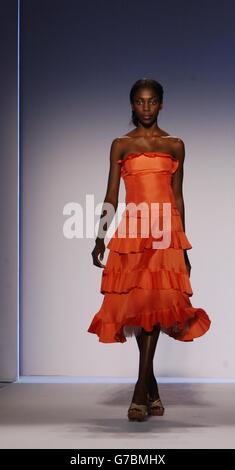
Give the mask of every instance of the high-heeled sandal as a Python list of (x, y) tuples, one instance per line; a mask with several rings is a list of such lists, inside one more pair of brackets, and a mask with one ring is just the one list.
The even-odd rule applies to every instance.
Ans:
[(132, 402), (128, 410), (128, 417), (130, 421), (144, 421), (148, 415), (148, 407), (147, 405), (137, 404), (133, 402)]
[(163, 416), (165, 409), (160, 398), (159, 398), (155, 400), (150, 399), (149, 395), (148, 394), (147, 403), (148, 411), (148, 415), (159, 416)]

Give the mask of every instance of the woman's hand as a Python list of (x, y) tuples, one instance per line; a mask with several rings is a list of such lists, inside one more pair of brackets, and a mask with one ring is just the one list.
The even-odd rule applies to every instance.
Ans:
[(101, 268), (102, 268), (106, 267), (100, 262), (99, 257), (100, 255), (100, 259), (103, 260), (103, 258), (106, 246), (105, 248), (105, 246), (104, 239), (101, 239), (97, 238), (96, 240), (96, 244), (91, 254), (93, 258), (93, 264)]

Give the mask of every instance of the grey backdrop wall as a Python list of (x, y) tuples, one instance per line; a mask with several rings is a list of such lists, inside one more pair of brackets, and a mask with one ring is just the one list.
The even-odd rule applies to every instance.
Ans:
[[(144, 3), (137, 0), (111, 2), (106, 1), (86, 2), (71, 0), (23, 0), (21, 15), (22, 50), (21, 67), (22, 93), (21, 123), (22, 155), (22, 261), (21, 350), (21, 374), (29, 375), (134, 376), (138, 371), (137, 347), (133, 337), (124, 344), (100, 344), (96, 337), (86, 332), (91, 320), (100, 307), (102, 299), (100, 292), (101, 270), (93, 266), (91, 255), (95, 240), (86, 237), (69, 239), (64, 236), (63, 225), (67, 217), (63, 212), (65, 205), (71, 202), (82, 205), (86, 220), (86, 195), (94, 195), (96, 204), (103, 201), (108, 175), (110, 146), (113, 139), (131, 130), (130, 119), (129, 91), (135, 81), (145, 75), (161, 82), (165, 91), (164, 108), (160, 114), (159, 125), (171, 134), (183, 138), (186, 149), (184, 191), (187, 235), (194, 248), (188, 252), (192, 266), (191, 279), (194, 294), (192, 298), (193, 305), (205, 308), (212, 320), (211, 332), (191, 344), (181, 344), (161, 335), (155, 363), (158, 375), (170, 376), (235, 378), (234, 351), (233, 280), (234, 180), (234, 64), (231, 59), (234, 40), (234, 11), (233, 2), (216, 3), (209, 1), (188, 2), (184, 1), (148, 1)], [(120, 193), (120, 202), (124, 200), (123, 183)]]
[(0, 52), (1, 62), (0, 85), (0, 107), (1, 111), (0, 126), (0, 216), (1, 221), (0, 240), (0, 351), (0, 381), (14, 381), (17, 375), (18, 324), (17, 309), (17, 279), (18, 275), (17, 248), (18, 199), (18, 180), (17, 115), (17, 13), (17, 0), (2, 0), (0, 12)]

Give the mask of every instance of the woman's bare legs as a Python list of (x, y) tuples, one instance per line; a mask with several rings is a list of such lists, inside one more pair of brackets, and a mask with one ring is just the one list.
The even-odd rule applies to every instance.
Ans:
[[(159, 394), (157, 381), (154, 374), (153, 365), (153, 361), (152, 359), (151, 363), (149, 375), (148, 385), (148, 391), (150, 399), (155, 400), (159, 398)], [(142, 345), (142, 337), (138, 335), (136, 338), (139, 349), (139, 351), (141, 351)], [(158, 341), (160, 331), (160, 329), (158, 333), (157, 339)], [(157, 340), (156, 343), (155, 348), (157, 344)]]
[(159, 396), (158, 391), (157, 382), (154, 375), (153, 366), (153, 361), (156, 347), (160, 331), (160, 327), (157, 325), (155, 325), (152, 331), (148, 332), (143, 329), (140, 335), (136, 336), (136, 338), (139, 349), (140, 354), (139, 359), (139, 370), (138, 379), (135, 388), (132, 400), (134, 403), (141, 404), (145, 404), (147, 399), (147, 393), (149, 393), (151, 398), (157, 399)]

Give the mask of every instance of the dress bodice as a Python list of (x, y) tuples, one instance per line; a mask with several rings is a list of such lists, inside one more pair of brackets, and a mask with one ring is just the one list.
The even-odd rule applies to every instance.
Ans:
[(175, 208), (175, 202), (171, 184), (172, 176), (178, 168), (179, 161), (175, 159), (169, 154), (161, 152), (144, 152), (140, 153), (131, 153), (123, 160), (116, 161), (121, 164), (121, 176), (123, 179), (126, 191), (126, 204), (133, 202), (137, 204), (143, 202), (151, 203), (152, 202), (171, 202)]

